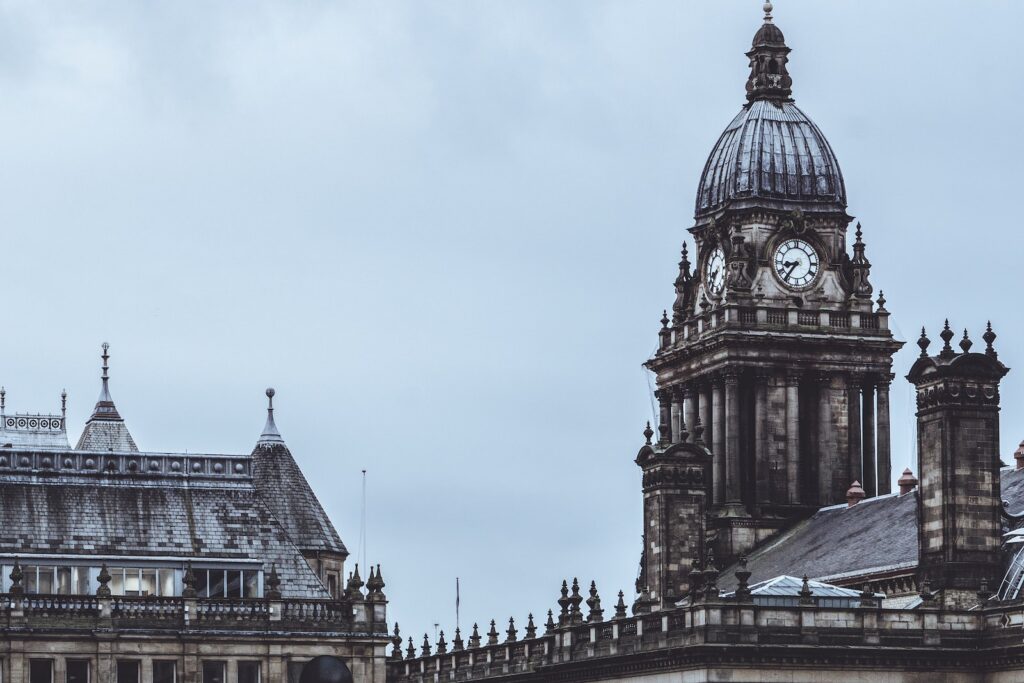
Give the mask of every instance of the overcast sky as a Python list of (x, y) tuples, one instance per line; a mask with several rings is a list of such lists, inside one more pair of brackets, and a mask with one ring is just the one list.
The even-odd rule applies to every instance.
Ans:
[[(437, 621), (452, 637), (455, 576), (461, 576), (463, 624), (542, 614), (555, 605), (561, 578), (595, 579), (608, 608), (621, 587), (630, 599), (642, 535), (639, 469), (632, 463), (652, 404), (642, 362), (653, 352), (662, 309), (671, 305), (680, 243), (691, 223), (696, 185), (710, 147), (744, 102), (745, 52), (761, 20), (760, 2), (596, 1), (416, 2), (0, 3), (0, 245), (3, 297), (0, 373), (10, 411), (56, 411), (66, 386), (73, 443), (99, 392), (99, 343), (111, 342), (112, 393), (142, 450), (249, 452), (263, 426), (266, 385), (277, 387), (277, 424), (356, 559), (359, 554), (360, 470), (368, 469), (368, 558), (383, 565), (392, 616), (419, 640)], [(779, 0), (774, 14), (790, 45), (794, 98), (828, 136), (845, 173), (851, 213), (863, 222), (874, 286), (884, 289), (895, 330), (909, 345), (896, 359), (893, 405), (894, 476), (913, 461), (913, 411), (906, 375), (922, 323), (935, 341), (943, 318), (979, 337), (991, 317), (1003, 361), (1022, 366), (1020, 201), (1024, 144), (1020, 123), (1020, 2), (823, 2)], [(1006, 461), (1023, 435), (1024, 377), (1013, 371), (1003, 385), (1002, 454)]]

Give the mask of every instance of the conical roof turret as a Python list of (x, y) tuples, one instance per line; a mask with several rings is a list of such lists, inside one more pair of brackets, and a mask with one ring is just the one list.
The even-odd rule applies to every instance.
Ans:
[(109, 344), (105, 342), (102, 345), (102, 382), (101, 391), (95, 406), (76, 447), (77, 450), (98, 451), (135, 452), (139, 450), (116, 407), (109, 391)]

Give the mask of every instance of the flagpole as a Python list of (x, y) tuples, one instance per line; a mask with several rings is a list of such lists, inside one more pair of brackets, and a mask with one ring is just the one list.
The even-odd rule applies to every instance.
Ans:
[(460, 590), (459, 577), (456, 577), (456, 604), (455, 602), (456, 610), (456, 628), (459, 629), (459, 621), (460, 599)]

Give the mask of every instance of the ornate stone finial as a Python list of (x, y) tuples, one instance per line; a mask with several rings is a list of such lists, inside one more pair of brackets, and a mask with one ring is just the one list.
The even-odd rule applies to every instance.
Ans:
[(273, 399), (276, 393), (274, 388), (270, 387), (264, 391), (268, 399), (267, 417), (265, 425), (258, 441), (256, 445), (267, 445), (280, 444), (284, 442), (274, 420), (274, 414)]
[(471, 635), (469, 640), (469, 644), (471, 648), (476, 648), (480, 647), (481, 643), (481, 637), (478, 630), (478, 624), (474, 622)]
[(697, 415), (695, 424), (693, 428), (693, 444), (703, 447), (705, 445), (702, 439), (702, 435), (704, 432), (704, 427), (701, 422), (699, 415)]
[(532, 639), (536, 637), (537, 630), (532, 613), (528, 613), (528, 622), (525, 631), (525, 635), (526, 639)]
[(408, 644), (406, 658), (407, 659), (411, 660), (416, 658), (416, 652), (411, 635), (408, 639)]
[(582, 621), (582, 613), (580, 607), (583, 601), (583, 597), (580, 593), (578, 578), (574, 577), (570, 599), (570, 618), (573, 623), (577, 623)]
[(709, 600), (714, 600), (718, 598), (719, 592), (717, 585), (717, 580), (719, 573), (712, 562), (709, 561), (702, 573), (703, 585), (703, 592), (705, 597)]
[(944, 327), (940, 334), (940, 336), (944, 343), (942, 350), (940, 352), (939, 356), (943, 358), (949, 358), (955, 355), (950, 344), (951, 339), (953, 338), (954, 334), (950, 328), (948, 319), (945, 319)]
[(596, 582), (592, 581), (590, 586), (588, 599), (585, 601), (589, 609), (587, 621), (592, 623), (603, 621), (603, 610), (601, 606), (601, 601), (596, 586)]
[(396, 622), (394, 626), (393, 635), (391, 639), (393, 646), (391, 654), (391, 659), (396, 660), (402, 660), (402, 654), (401, 649), (402, 639), (399, 628), (399, 624)]
[(911, 492), (918, 485), (918, 481), (914, 476), (910, 468), (905, 468), (897, 483), (899, 487), (901, 496)]
[(96, 594), (100, 597), (111, 597), (111, 590), (108, 585), (112, 578), (108, 570), (106, 563), (102, 563), (97, 579), (100, 584)]
[(681, 326), (690, 313), (691, 305), (691, 290), (690, 283), (692, 282), (691, 265), (688, 258), (688, 250), (685, 240), (682, 246), (681, 259), (679, 263), (679, 272), (673, 284), (676, 296), (672, 307), (673, 311), (672, 321), (674, 326)]
[(926, 327), (922, 326), (921, 331), (921, 335), (917, 343), (921, 350), (920, 357), (927, 357), (928, 355), (927, 350), (931, 342), (926, 333), (925, 328)]
[(652, 446), (652, 437), (654, 433), (651, 427), (650, 421), (647, 421), (646, 426), (643, 432), (645, 439), (645, 445)]
[(283, 596), (279, 589), (281, 581), (276, 569), (276, 563), (272, 563), (271, 571), (266, 583), (269, 589), (265, 593), (265, 598), (272, 600), (278, 600)]
[(510, 643), (517, 641), (517, 630), (514, 623), (514, 617), (509, 617), (509, 626), (506, 632), (506, 642)]
[(193, 570), (191, 561), (190, 560), (186, 562), (185, 570), (182, 581), (183, 585), (182, 596), (184, 598), (193, 598), (197, 597), (197, 593), (196, 589), (197, 581), (195, 574)]
[(626, 618), (627, 614), (627, 607), (624, 600), (624, 593), (621, 589), (618, 593), (618, 600), (615, 606), (615, 619), (619, 619)]
[(739, 569), (734, 573), (738, 581), (738, 586), (735, 595), (737, 601), (744, 602), (749, 601), (751, 597), (751, 592), (749, 588), (749, 580), (751, 573), (747, 568), (747, 560), (746, 556), (741, 556), (739, 563)]
[(763, 6), (764, 16), (764, 23), (772, 23), (772, 17), (773, 5), (771, 1), (766, 1)]
[(12, 570), (9, 576), (11, 583), (9, 594), (16, 596), (24, 595), (24, 589), (22, 585), (22, 581), (25, 576), (18, 557), (15, 556)]
[(560, 592), (560, 597), (557, 602), (560, 607), (559, 626), (568, 623), (569, 617), (569, 605), (572, 603), (568, 596), (569, 593), (567, 580), (563, 580)]
[(490, 629), (488, 633), (488, 638), (487, 645), (494, 645), (498, 643), (498, 633), (496, 630), (496, 625), (495, 620), (492, 619), (490, 623)]
[(452, 651), (457, 652), (463, 651), (465, 648), (463, 640), (461, 636), (461, 632), (459, 627), (456, 627), (455, 632), (455, 636), (453, 640), (453, 644)]
[(690, 569), (690, 604), (694, 604), (700, 601), (700, 597), (704, 594), (700, 590), (703, 585), (703, 573), (700, 569), (700, 564), (695, 559)]
[[(858, 222), (855, 234), (855, 241), (853, 245), (853, 255), (850, 261), (852, 280), (852, 293), (854, 297), (870, 300), (873, 288), (870, 282), (870, 274), (871, 264), (865, 254), (866, 245), (862, 238), (861, 224)], [(884, 297), (882, 297), (878, 309), (884, 311)]]
[(886, 312), (885, 306), (886, 300), (884, 296), (884, 291), (880, 290), (879, 295), (877, 301), (877, 310), (880, 312)]
[(5, 415), (5, 403), (6, 391), (4, 387), (0, 385), (0, 415)]
[(66, 389), (62, 389), (61, 396), (61, 410), (62, 418), (66, 418), (67, 398), (67, 394)]
[(347, 583), (346, 590), (350, 598), (357, 599), (362, 597), (362, 588), (364, 585), (359, 572), (359, 565), (356, 563)]
[(423, 642), (421, 648), (421, 657), (427, 657), (431, 655), (431, 646), (429, 642), (428, 634), (424, 632)]
[(667, 309), (663, 311), (663, 315), (661, 321), (662, 329), (667, 329), (669, 324), (670, 320), (667, 315)]
[(994, 349), (993, 344), (997, 336), (992, 329), (991, 321), (989, 321), (985, 332), (982, 337), (986, 344), (985, 354), (991, 358), (995, 359), (999, 356)]
[(862, 242), (862, 226), (859, 220), (856, 225), (855, 236), (855, 242), (858, 243)]
[(802, 580), (802, 586), (799, 595), (800, 597), (799, 604), (804, 605), (811, 605), (815, 604), (813, 598), (813, 592), (810, 587), (807, 575), (805, 574)]
[(854, 506), (866, 497), (866, 493), (859, 481), (855, 480), (846, 493), (846, 499), (848, 503), (848, 507)]
[(380, 565), (378, 564), (375, 571), (373, 566), (371, 564), (371, 571), (366, 584), (369, 594), (378, 597), (383, 596), (383, 589), (385, 585), (380, 570)]
[(447, 653), (447, 643), (446, 643), (443, 630), (439, 631), (439, 637), (436, 648), (436, 651), (439, 655)]
[(550, 608), (547, 613), (547, 619), (545, 623), (545, 633), (552, 633), (555, 629), (555, 624), (553, 616), (553, 612)]
[(375, 591), (377, 595), (383, 595), (383, 589), (385, 588), (386, 584), (382, 576), (382, 574), (379, 562), (376, 566), (376, 589)]
[(969, 335), (967, 329), (965, 329), (963, 335), (962, 339), (960, 341), (959, 345), (963, 353), (969, 353), (970, 349), (973, 345), (973, 342), (969, 339)]

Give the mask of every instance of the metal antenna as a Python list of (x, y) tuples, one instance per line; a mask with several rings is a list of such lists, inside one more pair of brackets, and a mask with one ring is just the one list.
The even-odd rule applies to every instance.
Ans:
[(365, 562), (366, 558), (367, 535), (366, 530), (367, 521), (366, 516), (366, 479), (367, 469), (362, 469), (362, 493), (361, 510), (360, 533), (360, 559)]

